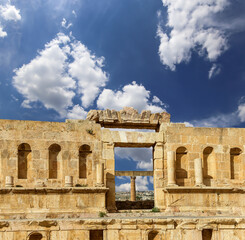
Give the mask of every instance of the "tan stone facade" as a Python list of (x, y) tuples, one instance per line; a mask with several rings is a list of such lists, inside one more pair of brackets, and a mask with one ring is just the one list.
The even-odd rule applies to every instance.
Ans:
[[(158, 114), (151, 114), (148, 110), (139, 114), (133, 109), (127, 108), (119, 112), (107, 110), (103, 111), (94, 110), (89, 113), (87, 120), (68, 120), (64, 123), (5, 120), (0, 120), (0, 239), (12, 240), (55, 239), (69, 239), (145, 240), (204, 239), (202, 240), (245, 239), (245, 159), (244, 155), (245, 129), (225, 128), (196, 128), (170, 122), (170, 115), (166, 113)], [(117, 213), (115, 202), (115, 160), (114, 147), (153, 147), (154, 205), (162, 212), (158, 213), (152, 213), (145, 211), (138, 213)], [(112, 131), (106, 127), (138, 128), (138, 131)], [(108, 212), (107, 217), (103, 218), (98, 217), (99, 211)], [(156, 132), (142, 132), (140, 128), (152, 129)]]

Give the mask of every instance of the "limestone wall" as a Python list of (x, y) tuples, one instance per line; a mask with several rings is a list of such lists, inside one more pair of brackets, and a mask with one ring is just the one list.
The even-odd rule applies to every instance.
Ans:
[[(5, 120), (0, 120), (0, 184), (3, 188), (5, 184), (5, 176), (14, 176), (14, 185), (20, 185), (24, 187), (44, 186), (55, 187), (59, 187), (64, 186), (65, 176), (73, 176), (74, 185), (77, 184), (89, 186), (94, 186), (96, 183), (96, 163), (100, 161), (101, 157), (102, 145), (100, 140), (101, 134), (100, 125), (87, 121), (74, 121), (70, 120), (65, 123), (51, 122), (17, 121)], [(27, 171), (26, 178), (18, 175), (18, 157), (25, 158), (24, 153), (27, 152), (27, 166), (23, 165), (22, 159), (19, 168), (23, 170), (26, 166)], [(83, 159), (86, 158), (86, 172), (85, 176), (79, 176), (79, 159)], [(90, 146), (90, 152), (80, 152), (79, 149), (84, 145)], [(61, 150), (56, 153), (49, 148), (54, 145), (58, 145)], [(50, 169), (56, 168), (57, 174), (50, 175)], [(50, 166), (49, 158), (56, 158), (57, 162), (53, 161)], [(27, 147), (23, 147), (21, 152), (21, 144), (25, 144)]]
[(86, 240), (159, 240), (245, 240), (245, 229), (244, 220), (240, 218), (233, 219), (231, 218), (206, 218), (202, 219), (192, 218), (169, 218), (167, 219), (156, 217), (151, 219), (147, 218), (101, 219), (84, 219), (76, 220), (72, 219), (68, 220), (46, 220), (24, 221), (14, 221), (10, 222), (4, 221), (0, 221), (0, 239), (13, 240), (40, 239), (38, 238), (31, 238), (32, 235), (37, 234), (41, 235), (41, 239), (50, 240)]
[(180, 186), (195, 186), (195, 177), (194, 160), (201, 157), (202, 161), (204, 183), (205, 186), (219, 186), (217, 187), (226, 186), (244, 186), (245, 174), (245, 156), (244, 152), (245, 134), (245, 129), (231, 128), (201, 128), (187, 127), (183, 124), (162, 124), (161, 130), (164, 134), (164, 165), (165, 187), (167, 184), (167, 151), (174, 151), (176, 154), (176, 184)]

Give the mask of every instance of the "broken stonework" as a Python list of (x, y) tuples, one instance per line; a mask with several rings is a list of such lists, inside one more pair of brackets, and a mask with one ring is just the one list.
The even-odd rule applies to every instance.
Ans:
[(157, 129), (160, 125), (161, 123), (166, 122), (170, 122), (170, 114), (165, 112), (152, 114), (151, 111), (144, 110), (140, 113), (138, 113), (138, 111), (131, 107), (124, 107), (123, 110), (118, 111), (106, 109), (107, 110), (92, 110), (89, 112), (87, 116), (87, 120), (95, 121), (96, 123), (100, 123), (102, 126), (107, 127), (115, 127), (136, 128), (142, 128)]

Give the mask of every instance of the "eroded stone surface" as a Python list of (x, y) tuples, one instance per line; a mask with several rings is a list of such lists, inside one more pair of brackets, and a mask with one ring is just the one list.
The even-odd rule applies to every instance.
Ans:
[(148, 128), (155, 129), (160, 126), (161, 123), (166, 122), (170, 122), (170, 114), (165, 112), (152, 114), (151, 111), (148, 111), (144, 110), (140, 113), (138, 113), (138, 111), (131, 107), (124, 107), (123, 110), (119, 111), (111, 110), (108, 109), (104, 110), (90, 110), (87, 116), (87, 120), (96, 121), (94, 122), (99, 123), (103, 126), (108, 127), (112, 127), (116, 128), (119, 127), (130, 128), (128, 127), (135, 128)]

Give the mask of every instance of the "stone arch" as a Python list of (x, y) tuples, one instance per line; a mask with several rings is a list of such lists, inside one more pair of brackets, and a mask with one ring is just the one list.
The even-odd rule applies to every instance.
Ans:
[(151, 231), (148, 233), (148, 240), (162, 240), (161, 236), (159, 232), (155, 230)]
[(215, 178), (216, 168), (216, 164), (214, 151), (213, 147), (207, 146), (203, 151), (203, 173), (204, 181), (205, 185), (210, 186), (211, 186), (211, 179)]
[[(188, 165), (187, 150), (186, 148), (182, 146), (183, 147), (178, 147), (176, 150), (176, 176), (177, 184), (180, 185), (184, 186), (184, 179), (188, 178)], [(181, 180), (183, 181), (180, 181)]]
[(242, 168), (241, 156), (242, 150), (239, 148), (234, 147), (236, 148), (230, 148), (230, 173), (231, 179), (237, 179), (237, 180), (241, 179), (242, 173), (241, 174)]
[(28, 171), (31, 159), (31, 148), (29, 144), (27, 143), (23, 143), (18, 146), (18, 179), (27, 179), (28, 175)]
[(80, 146), (79, 151), (79, 178), (87, 178), (87, 158), (88, 154), (90, 154), (92, 152), (90, 146), (86, 144), (84, 144)]
[(28, 238), (28, 240), (42, 240), (43, 238), (42, 234), (41, 234), (37, 232), (33, 233), (31, 233)]
[(58, 163), (58, 156), (61, 150), (61, 149), (60, 145), (56, 144), (52, 144), (49, 148), (49, 179), (57, 179), (58, 177), (58, 171), (60, 167)]

